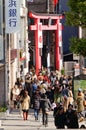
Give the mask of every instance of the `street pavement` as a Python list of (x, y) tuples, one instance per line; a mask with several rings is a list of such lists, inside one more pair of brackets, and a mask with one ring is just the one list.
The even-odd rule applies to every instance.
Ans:
[(49, 115), (49, 120), (48, 127), (43, 126), (42, 123), (42, 117), (40, 112), (38, 121), (35, 121), (33, 110), (34, 109), (30, 109), (28, 118), (27, 122), (26, 120), (25, 122), (20, 114), (19, 110), (14, 110), (10, 113), (8, 113), (8, 112), (3, 115), (5, 116), (1, 116), (0, 119), (1, 122), (0, 123), (1, 123), (0, 130), (46, 130), (44, 129), (50, 130), (52, 129), (53, 130), (55, 129), (56, 130), (55, 126), (54, 125), (53, 112), (51, 111)]
[[(48, 126), (46, 127), (42, 125), (42, 118), (41, 113), (40, 113), (38, 121), (35, 121), (33, 110), (34, 109), (30, 109), (28, 119), (27, 121), (24, 121), (18, 109), (13, 110), (10, 114), (8, 111), (6, 113), (2, 113), (2, 115), (0, 115), (0, 130), (46, 130), (44, 129), (49, 130), (56, 130), (56, 128), (54, 124), (53, 111), (51, 111), (49, 115), (49, 119)], [(82, 121), (84, 122), (80, 122), (79, 124), (81, 127), (81, 124), (84, 124), (86, 127), (86, 121)]]

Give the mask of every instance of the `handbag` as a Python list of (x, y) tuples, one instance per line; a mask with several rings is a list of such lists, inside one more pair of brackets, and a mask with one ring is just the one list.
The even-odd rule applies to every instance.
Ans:
[(48, 114), (50, 113), (50, 110), (47, 108), (45, 108), (45, 113)]

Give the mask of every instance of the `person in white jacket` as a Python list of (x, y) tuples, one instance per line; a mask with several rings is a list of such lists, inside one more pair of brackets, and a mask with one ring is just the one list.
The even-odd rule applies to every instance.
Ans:
[(14, 108), (17, 108), (17, 100), (20, 93), (20, 90), (17, 85), (14, 85), (13, 89), (12, 87), (12, 99), (14, 106)]

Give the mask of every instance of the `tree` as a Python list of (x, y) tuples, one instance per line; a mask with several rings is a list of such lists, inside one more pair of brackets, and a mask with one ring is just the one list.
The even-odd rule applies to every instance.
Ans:
[(66, 23), (73, 26), (80, 26), (85, 28), (86, 26), (86, 0), (68, 0), (68, 6), (70, 7), (70, 11), (66, 13)]
[(86, 55), (86, 39), (84, 38), (81, 39), (77, 38), (74, 37), (74, 38), (69, 39), (71, 40), (71, 44), (70, 49), (71, 51), (78, 55), (81, 55), (85, 57)]
[[(75, 26), (79, 27), (86, 28), (86, 0), (68, 0), (68, 6), (70, 7), (70, 11), (68, 12), (66, 12), (66, 24), (68, 25)], [(86, 38), (71, 38), (70, 41), (71, 42), (70, 46), (70, 50), (76, 54), (77, 54), (81, 55), (85, 57), (86, 55), (86, 48), (85, 50), (86, 46)]]

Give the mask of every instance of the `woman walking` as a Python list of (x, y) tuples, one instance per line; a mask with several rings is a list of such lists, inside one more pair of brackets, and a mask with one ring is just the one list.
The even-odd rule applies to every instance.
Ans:
[(28, 116), (29, 107), (30, 101), (30, 96), (28, 95), (28, 91), (24, 91), (24, 96), (23, 96), (21, 101), (22, 101), (21, 105), (22, 107), (23, 115), (23, 119), (26, 120), (27, 120)]
[(14, 108), (17, 109), (17, 106), (18, 100), (17, 100), (20, 93), (20, 91), (18, 85), (15, 84), (11, 91), (12, 96), (12, 100), (14, 104)]
[(77, 102), (77, 109), (79, 121), (83, 121), (84, 119), (83, 110), (84, 112), (84, 95), (81, 88), (78, 89), (78, 94), (76, 102)]
[(48, 99), (46, 94), (43, 94), (41, 99), (41, 103), (42, 113), (42, 121), (43, 125), (48, 126), (48, 113), (51, 108), (51, 104), (49, 99)]

